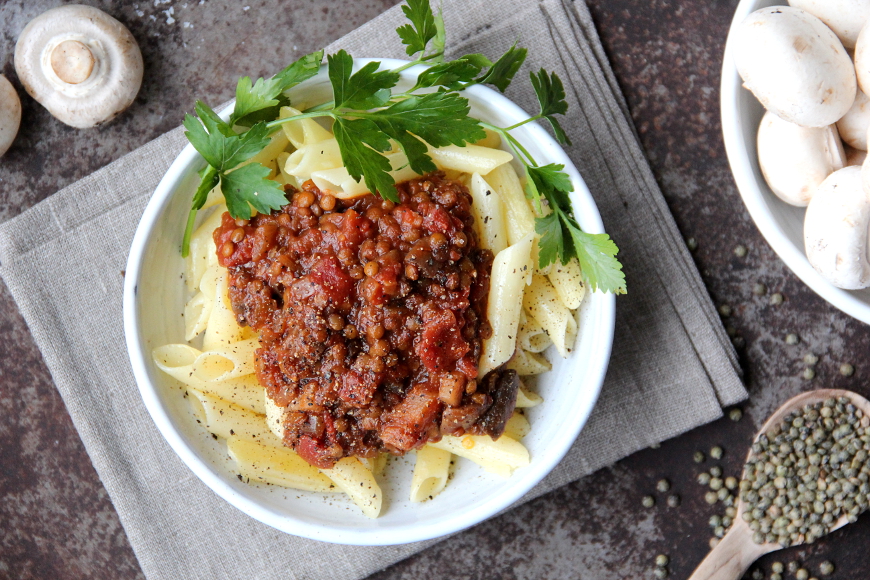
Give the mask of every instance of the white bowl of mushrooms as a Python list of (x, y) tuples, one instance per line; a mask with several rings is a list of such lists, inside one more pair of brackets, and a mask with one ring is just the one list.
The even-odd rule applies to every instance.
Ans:
[(867, 154), (867, 131), (870, 124), (870, 101), (864, 92), (870, 92), (870, 26), (860, 34), (870, 16), (870, 0), (791, 0), (789, 5), (781, 0), (741, 0), (736, 11), (726, 45), (721, 84), (721, 114), (726, 151), (740, 194), (750, 214), (769, 244), (798, 277), (828, 302), (849, 315), (870, 324), (870, 258), (868, 254), (868, 232), (870, 224), (870, 168), (860, 171)]

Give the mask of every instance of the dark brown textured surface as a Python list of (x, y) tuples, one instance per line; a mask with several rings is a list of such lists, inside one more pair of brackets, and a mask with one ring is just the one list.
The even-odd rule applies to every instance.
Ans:
[[(626, 459), (617, 464), (446, 541), (421, 554), (374, 575), (372, 579), (652, 578), (652, 562), (658, 552), (671, 555), (671, 578), (686, 578), (708, 550), (708, 517), (717, 511), (703, 502), (704, 489), (694, 481), (697, 474), (715, 463), (693, 464), (692, 453), (719, 444), (727, 451), (720, 463), (728, 474), (737, 475), (753, 431), (775, 407), (797, 392), (825, 385), (868, 393), (865, 356), (870, 348), (870, 328), (834, 310), (800, 283), (768, 248), (740, 203), (724, 153), (719, 128), (718, 84), (724, 38), (736, 2), (590, 0), (589, 4), (651, 164), (684, 236), (698, 240), (695, 258), (714, 300), (734, 309), (725, 323), (745, 346), (739, 349), (751, 397), (739, 424), (724, 419)], [(0, 70), (12, 79), (24, 99), (23, 131), (6, 157), (0, 158), (0, 221), (12, 217), (59, 189), (177, 125), (196, 97), (215, 103), (230, 97), (236, 76), (271, 72), (301, 53), (320, 46), (387, 9), (395, 0), (333, 1), (144, 0), (140, 2), (87, 2), (105, 9), (128, 26), (140, 42), (146, 65), (144, 89), (131, 109), (108, 127), (83, 132), (60, 125), (20, 90), (12, 66), (13, 43), (28, 20), (57, 3), (51, 0), (19, 0), (0, 3)], [(0, 287), (0, 578), (143, 578), (124, 533), (10, 295)], [(759, 562), (769, 573), (769, 562), (801, 559), (816, 575), (818, 563), (827, 558), (838, 564), (834, 579), (870, 578), (870, 556), (866, 549), (870, 518), (866, 517), (810, 547), (773, 554)], [(679, 508), (668, 508), (654, 482), (666, 476), (683, 501)], [(752, 294), (752, 285), (760, 281), (787, 298), (780, 307)], [(801, 379), (802, 357), (809, 351), (820, 357), (814, 381)], [(843, 361), (853, 362), (858, 372), (848, 379), (837, 374)], [(783, 340), (790, 331), (802, 337), (799, 345), (787, 346)], [(642, 495), (656, 495), (655, 508), (641, 508)], [(732, 252), (739, 243), (750, 250), (743, 259)]]

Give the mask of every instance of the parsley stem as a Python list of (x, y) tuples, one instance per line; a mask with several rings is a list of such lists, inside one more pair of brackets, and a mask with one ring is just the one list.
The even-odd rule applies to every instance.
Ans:
[[(479, 121), (481, 126), (497, 133), (504, 137), (521, 159), (520, 160), (526, 165), (538, 166), (537, 164), (532, 156), (519, 141), (509, 134), (509, 128), (503, 128), (489, 124), (483, 121)], [(523, 156), (527, 160), (522, 160)]]
[(539, 114), (519, 122), (511, 126), (504, 128), (505, 131), (510, 131), (530, 122), (532, 122), (543, 118), (543, 115)]
[(335, 117), (335, 113), (331, 110), (323, 111), (316, 111), (308, 110), (308, 112), (298, 115), (277, 119), (266, 124), (266, 128), (272, 129), (280, 126), (288, 122), (307, 118), (324, 117), (324, 116)]
[(443, 56), (443, 50), (432, 54), (419, 57), (419, 58), (409, 62), (402, 66), (392, 70), (392, 72), (401, 72), (416, 65), (425, 63), (427, 61), (438, 58)]
[(317, 112), (329, 110), (334, 109), (335, 101), (333, 100), (310, 108), (305, 110), (306, 113), (313, 112)]
[(195, 208), (191, 208), (188, 217), (182, 243), (182, 257), (186, 258), (189, 254), (190, 247), (190, 243), (198, 210)]

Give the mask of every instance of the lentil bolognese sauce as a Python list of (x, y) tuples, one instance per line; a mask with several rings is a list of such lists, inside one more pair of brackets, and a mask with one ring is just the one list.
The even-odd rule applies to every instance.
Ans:
[(497, 368), (478, 382), (478, 362), (484, 340), (492, 334), (486, 315), (493, 253), (480, 247), (473, 225), (470, 194), (464, 186), (438, 172), (397, 185), (399, 204), (368, 195), (342, 201), (307, 180), (299, 191), (288, 187), (288, 205), (269, 215), (261, 214), (249, 220), (233, 220), (227, 212), (213, 234), (220, 264), (229, 270), (229, 297), (238, 322), (259, 332), (260, 344), (256, 358), (257, 377), (276, 406), (283, 408), (284, 443), (315, 467), (328, 468), (344, 456), (372, 457), (384, 451), (399, 455), (447, 435), (486, 434), (498, 439), (514, 409), (519, 381), (516, 372)]

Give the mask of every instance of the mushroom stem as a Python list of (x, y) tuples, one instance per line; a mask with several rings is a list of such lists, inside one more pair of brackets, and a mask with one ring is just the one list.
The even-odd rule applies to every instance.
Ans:
[(94, 55), (87, 45), (77, 40), (66, 40), (57, 45), (52, 52), (50, 62), (52, 68), (59, 79), (70, 84), (80, 84), (89, 78), (94, 68), (95, 60)]

